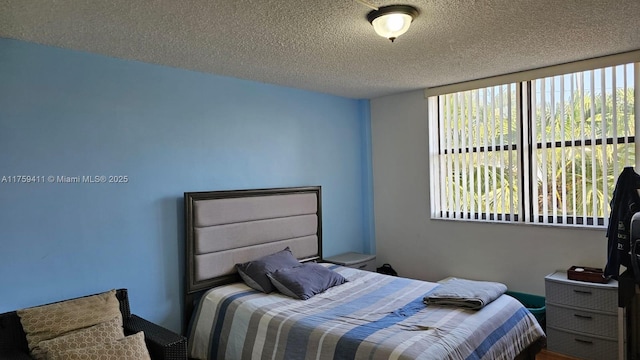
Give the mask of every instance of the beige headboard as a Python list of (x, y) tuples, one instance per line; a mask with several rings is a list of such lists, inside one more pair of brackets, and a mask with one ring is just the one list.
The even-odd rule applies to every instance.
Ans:
[(279, 188), (269, 189), (201, 192), (188, 192), (184, 193), (185, 209), (186, 255), (186, 281), (185, 290), (187, 295), (227, 283), (240, 281), (235, 268), (235, 264), (245, 262), (290, 247), (294, 255), (303, 262), (322, 258), (321, 191), (319, 186), (309, 187)]

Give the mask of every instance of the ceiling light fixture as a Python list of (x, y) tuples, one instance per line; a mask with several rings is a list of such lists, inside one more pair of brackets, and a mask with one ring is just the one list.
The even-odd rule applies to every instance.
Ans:
[(367, 19), (373, 26), (377, 34), (388, 39), (392, 42), (399, 36), (403, 34), (408, 30), (411, 23), (418, 15), (418, 10), (412, 6), (406, 5), (392, 5), (381, 7), (368, 13)]

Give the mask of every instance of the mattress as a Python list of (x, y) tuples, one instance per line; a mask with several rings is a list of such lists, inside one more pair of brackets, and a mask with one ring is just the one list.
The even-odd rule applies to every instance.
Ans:
[(293, 299), (278, 293), (264, 294), (253, 290), (240, 282), (211, 289), (201, 298), (189, 328), (189, 356), (196, 359), (442, 359), (512, 359), (545, 334), (532, 314), (514, 298), (503, 295), (480, 310), (472, 310), (452, 307), (425, 305), (422, 299), (439, 285), (435, 283), (390, 276), (329, 264), (323, 264), (346, 277), (348, 282), (330, 289), (307, 300)]

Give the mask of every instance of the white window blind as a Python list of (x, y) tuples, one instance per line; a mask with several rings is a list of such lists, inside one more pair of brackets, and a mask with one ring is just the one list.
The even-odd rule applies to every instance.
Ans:
[(437, 100), (441, 122), (438, 152), (441, 156), (440, 163), (440, 206), (445, 213), (443, 217), (457, 218), (492, 219), (502, 220), (512, 218), (518, 212), (518, 196), (512, 187), (516, 186), (518, 177), (517, 156), (519, 145), (517, 136), (519, 128), (516, 113), (516, 83), (461, 92), (439, 96)]
[(436, 218), (526, 222), (548, 224), (607, 225), (610, 198), (617, 176), (625, 166), (635, 166), (635, 102), (634, 83), (637, 75), (632, 64), (620, 65), (438, 95), (429, 97), (429, 116), (431, 132), (431, 183), (432, 216)]

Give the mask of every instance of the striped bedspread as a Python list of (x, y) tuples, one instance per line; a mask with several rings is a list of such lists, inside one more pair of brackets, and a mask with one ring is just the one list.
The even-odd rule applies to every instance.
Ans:
[(290, 298), (278, 293), (266, 294), (257, 292), (240, 283), (212, 289), (202, 298), (189, 330), (189, 356), (198, 359), (434, 359), (512, 359), (529, 345), (544, 335), (534, 316), (514, 298), (503, 295), (480, 310), (424, 305), (423, 298), (439, 284), (389, 276), (333, 265), (325, 264), (347, 278), (349, 282), (330, 289), (305, 301)]

